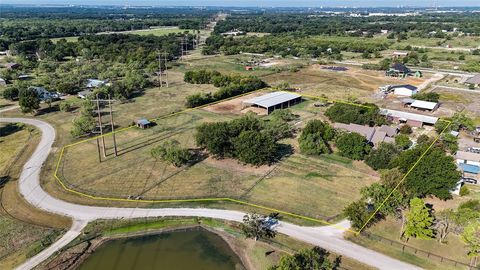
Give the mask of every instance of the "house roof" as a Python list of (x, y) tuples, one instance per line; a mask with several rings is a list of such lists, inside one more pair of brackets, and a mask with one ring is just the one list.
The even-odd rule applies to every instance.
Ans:
[(395, 63), (391, 65), (391, 69), (397, 70), (397, 71), (406, 73), (410, 72), (410, 69), (403, 64), (399, 63)]
[(480, 154), (472, 152), (462, 151), (457, 151), (456, 156), (457, 159), (472, 161), (480, 162)]
[(87, 82), (86, 88), (87, 87), (89, 88), (103, 86), (101, 85), (105, 84), (105, 81), (96, 79), (88, 79)]
[(248, 104), (253, 104), (258, 106), (267, 108), (302, 97), (300, 95), (292, 93), (277, 91), (279, 92), (275, 92), (267, 94), (257, 97), (243, 101), (243, 103)]
[(137, 124), (142, 125), (147, 125), (151, 123), (151, 122), (146, 119), (138, 119), (136, 122)]
[(409, 84), (404, 84), (406, 85), (399, 85), (391, 86), (391, 89), (401, 88), (405, 88), (413, 91), (416, 91), (418, 88), (414, 86)]
[(426, 109), (432, 110), (435, 109), (438, 103), (425, 101), (420, 100), (416, 100), (409, 106), (417, 108)]
[(375, 145), (385, 142), (390, 143), (394, 141), (393, 137), (397, 134), (397, 129), (395, 128), (384, 125), (380, 127), (372, 127), (355, 124), (351, 123), (352, 124), (334, 123), (334, 128), (339, 129), (348, 130), (346, 131), (358, 133), (364, 136), (367, 140)]
[(334, 128), (339, 129), (343, 129), (352, 132), (358, 133), (362, 135), (369, 141), (371, 140), (375, 132), (375, 129), (371, 127), (351, 123), (351, 124), (338, 123), (334, 123)]
[(390, 117), (401, 118), (401, 119), (417, 121), (430, 124), (434, 124), (438, 121), (438, 117), (429, 116), (418, 114), (400, 111), (388, 109), (380, 109), (379, 113), (382, 115)]
[(480, 84), (480, 74), (478, 74), (466, 80), (465, 82), (471, 84)]
[(478, 166), (470, 164), (460, 163), (459, 166), (463, 171), (469, 173), (476, 174), (480, 173), (480, 166)]
[(385, 132), (387, 136), (392, 137), (396, 135), (397, 135), (398, 131), (399, 130), (395, 127), (387, 126), (388, 125), (383, 125), (377, 129), (380, 131), (381, 131)]
[(89, 90), (83, 90), (85, 91), (81, 91), (77, 93), (78, 96), (82, 96), (85, 97), (93, 93), (93, 91)]

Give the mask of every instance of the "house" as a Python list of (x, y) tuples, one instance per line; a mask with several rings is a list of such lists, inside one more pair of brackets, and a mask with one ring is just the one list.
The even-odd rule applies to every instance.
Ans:
[(19, 75), (18, 78), (20, 80), (28, 80), (33, 79), (33, 76), (32, 75), (28, 75), (24, 74), (25, 75)]
[(407, 57), (409, 54), (409, 52), (401, 51), (395, 51), (392, 53), (392, 57), (395, 58)]
[(412, 108), (423, 111), (433, 111), (437, 109), (439, 105), (440, 104), (435, 102), (431, 102), (420, 100), (414, 100), (409, 106)]
[(86, 89), (87, 88), (95, 88), (105, 85), (107, 85), (106, 81), (102, 80), (94, 79), (87, 79)]
[(93, 91), (88, 89), (88, 90), (81, 91), (77, 93), (77, 96), (82, 99), (85, 99), (89, 96), (93, 94)]
[(457, 164), (461, 170), (465, 173), (478, 175), (480, 172), (480, 153), (469, 152), (465, 151), (457, 151), (456, 156), (455, 156)]
[(236, 29), (234, 29), (234, 30), (222, 33), (221, 35), (226, 36), (236, 36), (245, 35), (245, 32), (244, 31), (240, 31)]
[(390, 67), (386, 72), (386, 76), (399, 77), (407, 77), (411, 72), (411, 70), (403, 64), (399, 63), (393, 63)]
[(135, 125), (140, 128), (143, 129), (144, 129), (148, 128), (152, 126), (152, 124), (149, 120), (142, 118), (143, 119), (139, 119), (135, 121)]
[(17, 69), (21, 67), (21, 64), (10, 62), (8, 63), (7, 64), (6, 62), (5, 67), (8, 69), (12, 70)]
[(412, 85), (407, 84), (405, 85), (398, 85), (389, 87), (391, 92), (393, 90), (395, 96), (411, 96), (417, 93), (418, 92), (418, 88)]
[(480, 74), (478, 74), (470, 78), (465, 81), (465, 84), (469, 85), (473, 85), (475, 87), (479, 87), (480, 85)]
[(406, 123), (411, 126), (414, 127), (423, 127), (423, 125), (433, 125), (438, 121), (438, 117), (429, 116), (402, 111), (387, 109), (380, 109), (379, 113), (384, 116), (388, 119), (394, 122), (399, 123)]
[(56, 93), (50, 92), (44, 88), (42, 87), (38, 87), (32, 86), (34, 87), (29, 87), (29, 88), (34, 90), (37, 94), (37, 96), (40, 100), (44, 102), (50, 100), (50, 101), (59, 99), (59, 95)]
[(0, 51), (0, 55), (9, 55), (10, 53), (10, 51), (8, 50), (4, 50), (6, 51)]
[(383, 142), (390, 143), (394, 143), (394, 137), (398, 134), (398, 129), (396, 128), (385, 125), (383, 125), (380, 127), (372, 127), (355, 124), (352, 123), (348, 124), (338, 123), (334, 123), (334, 129), (340, 129), (344, 130), (348, 132), (353, 132), (358, 133), (365, 137), (368, 142), (374, 144), (372, 145), (377, 146)]
[(266, 109), (268, 115), (274, 110), (277, 109), (284, 109), (301, 102), (302, 100), (301, 95), (296, 94), (288, 92), (279, 91), (270, 93), (257, 97), (243, 101), (244, 106), (257, 107)]
[(0, 78), (0, 86), (5, 86), (6, 84), (6, 80), (2, 78)]

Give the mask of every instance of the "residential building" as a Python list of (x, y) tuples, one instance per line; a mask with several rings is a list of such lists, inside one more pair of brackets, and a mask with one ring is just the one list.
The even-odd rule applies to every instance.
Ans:
[(5, 79), (1, 78), (0, 79), (0, 86), (5, 86), (6, 84), (6, 83)]
[(403, 64), (399, 63), (393, 63), (390, 67), (386, 72), (386, 76), (399, 77), (404, 77), (408, 76), (411, 72), (411, 71), (408, 67)]
[(81, 91), (77, 93), (77, 96), (80, 98), (85, 99), (89, 96), (93, 94), (93, 91), (89, 89), (87, 90)]
[(338, 123), (334, 123), (334, 129), (341, 129), (349, 132), (353, 132), (358, 133), (365, 137), (368, 142), (374, 144), (372, 145), (377, 146), (383, 142), (390, 143), (394, 143), (394, 137), (398, 134), (398, 129), (394, 127), (386, 126), (388, 125), (383, 125), (380, 127), (372, 127), (361, 125), (350, 123), (351, 124)]
[(418, 92), (418, 88), (412, 85), (407, 84), (405, 85), (398, 85), (389, 87), (391, 92), (393, 90), (395, 96), (411, 96), (417, 93)]
[(86, 89), (87, 88), (95, 88), (105, 85), (107, 85), (107, 82), (103, 80), (93, 79), (87, 79)]
[(465, 84), (469, 85), (473, 85), (475, 87), (479, 87), (480, 85), (480, 74), (478, 74), (470, 78), (465, 81)]
[(478, 175), (480, 172), (480, 153), (471, 152), (463, 151), (457, 151), (456, 156), (456, 161), (460, 169), (465, 173)]
[(414, 127), (424, 127), (422, 126), (426, 124), (429, 125), (434, 125), (438, 120), (438, 118), (436, 117), (413, 113), (395, 110), (387, 109), (380, 109), (379, 113), (385, 116), (390, 120), (397, 123), (406, 123), (411, 126)]

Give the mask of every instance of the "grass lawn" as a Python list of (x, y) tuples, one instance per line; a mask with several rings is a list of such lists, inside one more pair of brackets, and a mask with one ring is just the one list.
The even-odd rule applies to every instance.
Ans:
[(1, 145), (0, 158), (0, 171), (3, 177), (8, 177), (9, 182), (0, 188), (1, 205), (0, 210), (0, 269), (11, 269), (13, 268), (45, 247), (42, 242), (49, 243), (57, 238), (62, 228), (67, 228), (70, 224), (69, 218), (61, 218), (36, 209), (25, 201), (20, 195), (17, 190), (17, 180), (25, 160), (30, 156), (39, 140), (39, 134), (36, 130), (24, 125), (9, 125), (1, 123), (0, 127), (1, 131), (0, 141)]
[[(439, 258), (434, 257), (428, 258), (426, 254), (421, 253), (415, 254), (414, 250), (410, 248), (405, 248), (405, 252), (402, 252), (402, 247), (399, 245), (392, 245), (389, 243), (370, 239), (361, 235), (356, 237), (354, 236), (349, 237), (351, 241), (358, 243), (364, 246), (381, 252), (398, 259), (415, 264), (427, 269), (463, 269), (448, 263), (441, 263)], [(428, 240), (424, 240), (412, 238), (406, 244), (412, 247), (454, 260), (468, 264), (469, 260), (465, 246), (458, 236), (451, 234), (446, 238), (447, 244), (440, 244), (436, 239)], [(400, 222), (390, 217), (376, 224), (371, 228), (366, 230), (372, 233), (394, 241), (399, 242)]]

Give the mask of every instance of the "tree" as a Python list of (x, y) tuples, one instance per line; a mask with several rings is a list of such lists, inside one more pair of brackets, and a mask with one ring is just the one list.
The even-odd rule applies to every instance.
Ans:
[(253, 213), (244, 215), (243, 219), (243, 223), (241, 224), (241, 228), (244, 234), (247, 238), (251, 238), (256, 241), (261, 238), (274, 238), (276, 235), (276, 231), (271, 228), (271, 224), (268, 221), (266, 217), (259, 214)]
[(68, 101), (64, 101), (60, 103), (59, 106), (60, 111), (65, 112), (67, 112), (71, 110), (71, 105)]
[(409, 138), (408, 135), (402, 134), (400, 134), (395, 137), (395, 143), (399, 148), (404, 149), (409, 149), (412, 144), (412, 143)]
[(408, 175), (405, 180), (406, 188), (411, 195), (416, 196), (422, 196), (433, 195), (444, 200), (451, 198), (450, 190), (454, 188), (461, 174), (458, 170), (453, 157), (445, 154), (445, 152), (438, 148), (432, 148), (420, 161), (417, 165)]
[(231, 156), (233, 153), (233, 146), (230, 139), (231, 137), (229, 124), (226, 122), (221, 122), (217, 123), (205, 123), (197, 127), (197, 131), (195, 136), (196, 142), (198, 146), (206, 148), (212, 155), (222, 158), (226, 156)]
[(358, 200), (360, 201), (355, 201), (349, 204), (343, 211), (344, 215), (350, 220), (351, 224), (352, 227), (358, 230), (360, 230), (370, 217), (371, 215), (372, 214), (367, 211), (367, 204), (362, 200)]
[(413, 95), (412, 96), (413, 99), (421, 100), (431, 102), (438, 102), (441, 95), (435, 92), (421, 92)]
[(362, 160), (367, 153), (368, 153), (371, 148), (367, 143), (366, 138), (361, 135), (357, 133), (351, 132), (353, 133), (345, 133), (339, 136), (336, 140), (336, 145), (339, 150), (341, 155), (355, 160)]
[(179, 167), (186, 164), (191, 160), (193, 156), (188, 149), (181, 148), (179, 142), (175, 140), (171, 140), (166, 142), (159, 146), (155, 147), (151, 149), (151, 154), (153, 158), (159, 159), (159, 158), (169, 162), (175, 166)]
[(454, 153), (459, 149), (457, 137), (449, 133), (445, 134), (444, 134), (441, 139), (441, 142), (450, 153)]
[(477, 220), (472, 222), (467, 226), (466, 227), (461, 235), (461, 238), (463, 242), (465, 242), (468, 248), (468, 252), (467, 255), (472, 258), (472, 260), (480, 255), (480, 221)]
[(303, 154), (310, 155), (318, 155), (327, 153), (331, 152), (327, 142), (333, 139), (334, 135), (334, 129), (327, 123), (323, 122), (319, 120), (310, 120), (307, 124), (303, 130), (299, 140), (300, 149)]
[(405, 134), (407, 135), (412, 133), (413, 132), (411, 126), (407, 124), (405, 124), (400, 127), (400, 132), (401, 134)]
[(408, 201), (406, 201), (404, 196), (397, 190), (393, 188), (377, 183), (375, 183), (367, 187), (362, 188), (361, 191), (362, 197), (371, 207), (375, 211), (378, 209), (377, 215), (385, 216), (396, 213), (397, 209), (405, 205)]
[(25, 113), (33, 113), (38, 109), (40, 108), (40, 100), (35, 90), (31, 88), (26, 88), (28, 89), (23, 89), (19, 94), (19, 104), (22, 112)]
[(95, 121), (93, 117), (85, 115), (81, 115), (80, 117), (74, 119), (73, 122), (73, 126), (70, 132), (73, 137), (80, 137), (88, 134), (94, 130), (95, 126)]
[(291, 270), (295, 269), (322, 270), (332, 270), (337, 268), (340, 258), (339, 256), (334, 262), (330, 261), (329, 256), (329, 252), (319, 247), (315, 247), (311, 249), (303, 249), (299, 251), (292, 255), (286, 255), (282, 256), (280, 260), (278, 265), (273, 266), (268, 269), (271, 270)]
[(340, 103), (335, 103), (326, 110), (325, 114), (332, 122), (349, 123), (354, 123), (362, 125), (378, 125), (385, 124), (386, 120), (383, 116), (379, 115), (379, 109), (376, 105), (368, 103), (355, 105)]
[(12, 101), (17, 99), (19, 95), (19, 89), (17, 87), (13, 86), (9, 86), (3, 91), (2, 95), (4, 99), (10, 100)]
[(422, 200), (418, 198), (413, 198), (410, 202), (410, 208), (406, 216), (406, 223), (405, 227), (404, 234), (407, 240), (412, 237), (423, 239), (430, 239), (434, 236), (434, 232), (432, 228), (434, 218), (431, 215), (428, 208), (427, 208)]
[(273, 161), (275, 157), (277, 150), (277, 146), (275, 142), (272, 137), (267, 135), (267, 134), (256, 131), (242, 131), (239, 136), (233, 139), (233, 144), (235, 151), (235, 155), (240, 161), (257, 166), (267, 164)]
[(394, 144), (382, 142), (377, 148), (372, 150), (365, 158), (365, 163), (375, 170), (383, 169), (387, 169), (391, 168), (391, 161), (398, 155), (399, 151), (397, 147)]

